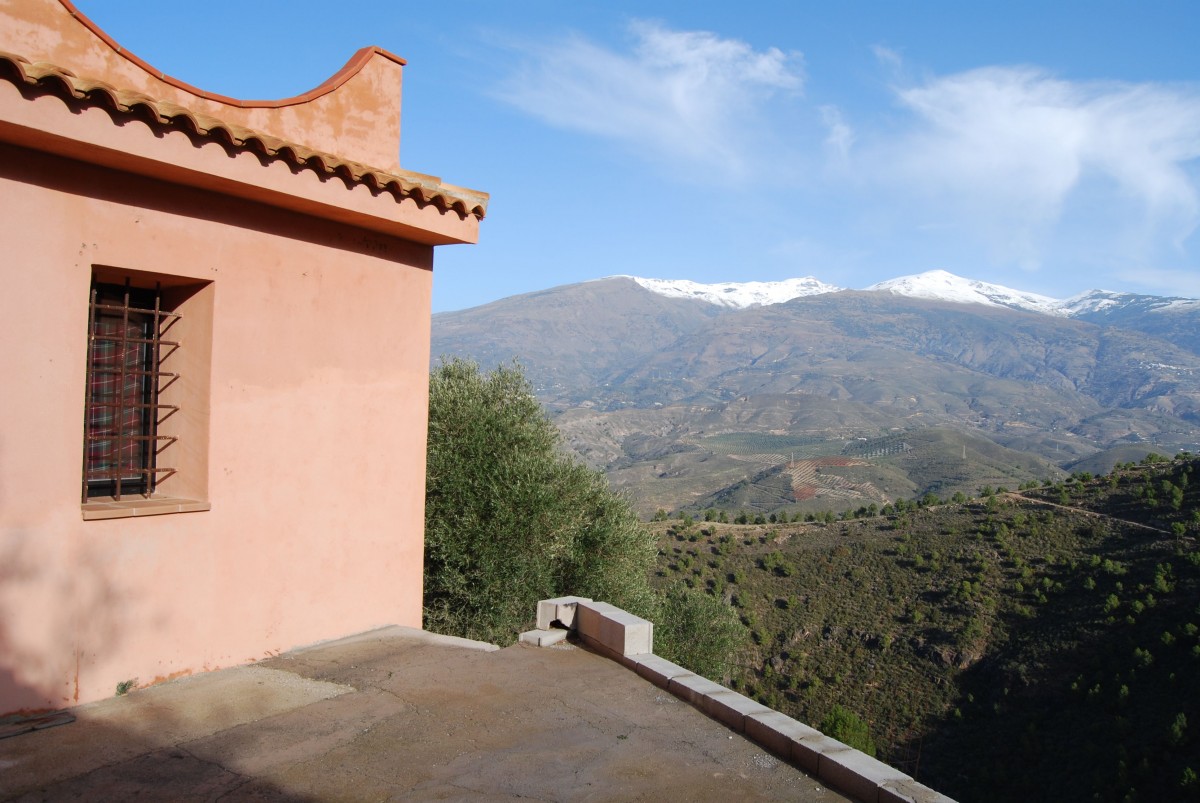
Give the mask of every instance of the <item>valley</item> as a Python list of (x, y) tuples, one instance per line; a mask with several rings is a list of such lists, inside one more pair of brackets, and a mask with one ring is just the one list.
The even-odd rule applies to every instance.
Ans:
[(709, 285), (616, 277), (514, 297), (469, 310), (433, 316), (433, 355), (474, 359), (485, 368), (518, 360), (574, 454), (606, 474), (646, 518), (659, 509), (698, 511), (718, 504), (760, 513), (837, 512), (888, 499), (973, 492), (984, 484), (1011, 486), (1082, 469), (1098, 471), (1147, 454), (1200, 448), (1200, 302), (1095, 292), (1062, 302), (937, 272), (887, 282), (866, 291), (847, 291), (810, 279), (777, 284)]
[(837, 704), (862, 719), (881, 759), (960, 801), (1200, 800), (1200, 756), (1192, 723), (1200, 722), (1200, 607), (1200, 483), (1196, 482), (1200, 460), (1186, 456), (1122, 464), (1105, 477), (1080, 472), (1062, 482), (1027, 483), (1021, 491), (990, 488), (980, 495), (884, 505), (837, 522), (735, 524), (730, 510), (711, 510), (705, 520), (680, 519), (651, 523), (660, 543), (658, 583), (683, 582), (722, 598), (738, 611), (748, 636), (730, 683), (742, 692), (808, 723), (821, 723)]
[(847, 292), (813, 280), (792, 282), (787, 288), (697, 285), (620, 277), (558, 288), (434, 318), (433, 356), (472, 358), (485, 367), (519, 361), (569, 450), (633, 503), (659, 544), (655, 583), (665, 590), (680, 583), (718, 598), (737, 612), (745, 634), (727, 685), (816, 727), (847, 721), (879, 758), (960, 801), (1200, 800), (1200, 686), (1200, 478), (1200, 302), (1096, 292), (1059, 302), (937, 272)]

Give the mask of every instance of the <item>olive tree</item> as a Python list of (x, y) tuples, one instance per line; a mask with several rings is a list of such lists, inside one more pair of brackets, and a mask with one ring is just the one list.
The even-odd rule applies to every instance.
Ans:
[(515, 364), (484, 373), (472, 362), (454, 358), (439, 365), (430, 376), (424, 584), (424, 626), (430, 630), (508, 644), (530, 624), (538, 600), (571, 593), (605, 601), (655, 622), (659, 654), (669, 658), (685, 651), (698, 672), (723, 675), (744, 631), (731, 608), (715, 599), (703, 600), (677, 592), (657, 595), (649, 582), (657, 554), (657, 545), (625, 499), (611, 491), (604, 476), (564, 454), (558, 431), (544, 413), (520, 367)]
[(474, 363), (454, 359), (439, 366), (431, 375), (426, 502), (425, 565), (425, 626), (430, 629), (493, 640), (506, 640), (526, 625), (539, 599), (569, 593), (601, 599), (636, 612), (652, 613), (653, 597), (648, 578), (657, 550), (627, 502), (611, 493), (604, 478), (561, 453), (559, 433), (543, 412), (519, 366), (501, 367), (485, 375)]

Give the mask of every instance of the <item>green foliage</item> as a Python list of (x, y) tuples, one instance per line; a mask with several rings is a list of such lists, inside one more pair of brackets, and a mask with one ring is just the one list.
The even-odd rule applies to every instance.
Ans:
[(138, 681), (137, 677), (122, 681), (116, 683), (115, 696), (124, 696), (137, 687)]
[(558, 432), (546, 418), (519, 366), (503, 367), (484, 375), (474, 363), (454, 359), (439, 366), (431, 376), (426, 505), (424, 626), (431, 630), (490, 641), (511, 642), (529, 623), (538, 600), (569, 593), (603, 600), (652, 619), (656, 600), (647, 580), (656, 556), (655, 544), (625, 500), (611, 493), (603, 476), (561, 455)]
[(662, 596), (660, 619), (665, 625), (655, 627), (655, 653), (710, 679), (721, 680), (729, 675), (734, 658), (746, 644), (748, 633), (733, 608), (714, 596), (687, 588), (680, 584), (672, 587)]
[(872, 757), (876, 755), (877, 748), (869, 733), (869, 728), (866, 722), (856, 714), (836, 703), (832, 710), (821, 722), (819, 729), (822, 733), (840, 741), (851, 747), (861, 751)]
[[(507, 644), (531, 624), (538, 600), (572, 593), (607, 602), (655, 622), (655, 653), (713, 679), (724, 677), (746, 634), (732, 608), (713, 596), (688, 589), (704, 571), (698, 551), (678, 555), (674, 568), (692, 573), (664, 593), (655, 592), (649, 581), (658, 550), (656, 542), (623, 498), (612, 493), (604, 477), (561, 454), (559, 432), (545, 416), (519, 366), (501, 367), (484, 375), (474, 363), (458, 360), (442, 363), (431, 376), (426, 508), (424, 626), (429, 630)], [(712, 536), (710, 528), (695, 534), (691, 517), (683, 514), (674, 536), (692, 542)]]
[(1168, 740), (1171, 745), (1175, 747), (1182, 746), (1187, 740), (1187, 718), (1185, 714), (1181, 712), (1176, 715), (1169, 729), (1168, 736)]
[(789, 577), (796, 573), (795, 567), (787, 560), (783, 556), (780, 552), (776, 551), (764, 556), (760, 561), (760, 565), (763, 570), (773, 573), (781, 577)]
[[(721, 579), (736, 577), (736, 610), (754, 634), (732, 682), (745, 693), (805, 722), (819, 723), (836, 702), (870, 724), (870, 736), (885, 761), (907, 771), (919, 764), (923, 782), (962, 800), (1124, 800), (1135, 788), (1139, 801), (1197, 798), (1194, 722), (1200, 721), (1200, 547), (1170, 534), (1178, 522), (1200, 535), (1200, 482), (1187, 483), (1182, 511), (1134, 499), (1137, 487), (1161, 488), (1165, 477), (1177, 488), (1191, 466), (1160, 462), (1121, 469), (1120, 482), (1081, 474), (1061, 486), (1027, 487), (1021, 499), (984, 499), (961, 505), (922, 507), (912, 500), (897, 500), (888, 519), (858, 518), (829, 526), (719, 527), (706, 543), (710, 553), (727, 534), (733, 547), (722, 558)], [(1071, 498), (1068, 510), (1049, 507), (1062, 489)], [(1036, 763), (1045, 754), (1057, 757), (1050, 765)]]

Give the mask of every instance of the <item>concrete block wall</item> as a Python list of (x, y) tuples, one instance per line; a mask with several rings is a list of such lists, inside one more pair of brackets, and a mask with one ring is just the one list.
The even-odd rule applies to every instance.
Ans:
[(642, 677), (678, 697), (825, 783), (864, 803), (955, 803), (951, 799), (917, 782), (900, 771), (787, 716), (653, 654), (653, 623), (611, 605), (579, 597), (563, 597), (539, 602), (536, 630), (521, 634), (521, 641), (543, 646), (565, 637), (570, 629), (589, 647), (627, 666)]

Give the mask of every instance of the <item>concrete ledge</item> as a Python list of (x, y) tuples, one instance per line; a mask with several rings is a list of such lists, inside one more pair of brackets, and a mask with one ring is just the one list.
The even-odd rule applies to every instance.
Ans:
[(580, 601), (576, 605), (575, 627), (579, 633), (597, 641), (620, 655), (628, 656), (652, 653), (653, 641), (653, 624), (648, 621), (603, 602)]
[(539, 601), (537, 615), (537, 629), (542, 630), (548, 630), (556, 620), (564, 627), (568, 629), (574, 629), (577, 606), (579, 602), (591, 602), (591, 598), (586, 598), (574, 596), (566, 596), (552, 599)]
[(955, 803), (952, 799), (911, 779), (888, 781), (879, 787), (878, 803)]
[(842, 751), (854, 751), (849, 746), (818, 731), (816, 736), (808, 737), (793, 742), (791, 757), (794, 762), (803, 769), (813, 775), (819, 777), (821, 761), (826, 757)]
[(848, 748), (821, 754), (817, 775), (820, 780), (848, 793), (865, 803), (878, 803), (880, 787), (889, 782), (912, 780), (906, 774), (859, 751)]
[(740, 733), (745, 732), (745, 720), (748, 715), (769, 713), (771, 709), (734, 691), (726, 690), (722, 686), (722, 691), (704, 696), (699, 705), (700, 709), (710, 716), (725, 724)]
[(727, 691), (723, 686), (693, 673), (671, 678), (667, 690), (676, 696), (695, 706), (700, 708), (705, 697)]
[[(922, 785), (906, 774), (800, 722), (653, 654), (653, 624), (609, 604), (576, 597), (565, 597), (539, 602), (538, 627), (547, 626), (555, 620), (574, 629), (586, 646), (619, 663), (777, 755), (788, 760), (817, 779), (865, 803), (955, 803), (952, 799)], [(538, 631), (522, 634), (522, 640), (536, 639)]]
[(693, 674), (688, 670), (651, 653), (644, 655), (634, 656), (632, 660), (634, 669), (638, 675), (648, 680), (664, 690), (668, 689), (671, 679)]
[(577, 603), (574, 628), (581, 636), (585, 636), (597, 641), (601, 642), (601, 622), (604, 615), (623, 611), (607, 603), (599, 602)]
[(551, 629), (537, 629), (523, 632), (519, 636), (519, 642), (526, 643), (541, 647), (548, 647), (563, 641), (568, 635), (569, 631), (561, 628), (555, 628)]
[(648, 654), (652, 654), (653, 624), (649, 621), (625, 612), (602, 616), (601, 623), (601, 641), (613, 649), (627, 656)]
[(777, 711), (768, 709), (769, 711), (749, 714), (745, 718), (745, 735), (777, 755), (786, 759), (792, 759), (794, 750), (794, 744), (804, 739), (811, 739), (823, 736), (820, 732), (800, 722)]

